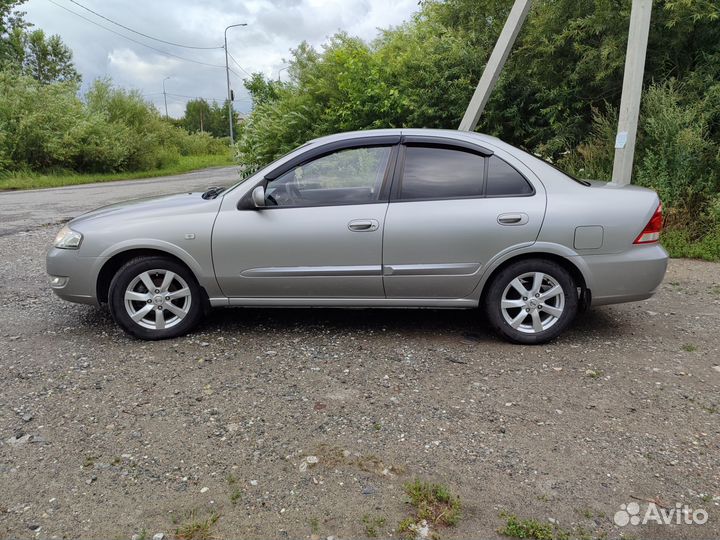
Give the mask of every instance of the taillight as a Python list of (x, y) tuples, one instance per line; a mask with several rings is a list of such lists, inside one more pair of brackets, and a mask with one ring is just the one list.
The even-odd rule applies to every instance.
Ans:
[(636, 244), (641, 244), (654, 243), (659, 240), (663, 222), (662, 204), (660, 203), (649, 221), (642, 232), (638, 236), (633, 243)]

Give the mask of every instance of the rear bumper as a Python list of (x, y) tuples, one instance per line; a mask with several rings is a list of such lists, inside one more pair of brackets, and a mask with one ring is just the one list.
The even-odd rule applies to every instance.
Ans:
[(52, 247), (48, 252), (46, 258), (46, 268), (51, 280), (50, 285), (54, 293), (63, 300), (79, 303), (94, 305), (99, 305), (96, 293), (96, 285), (98, 269), (105, 259), (101, 258), (79, 256), (76, 250), (59, 249)]
[(658, 244), (650, 245), (634, 245), (627, 251), (621, 254), (601, 255), (587, 255), (582, 257), (587, 266), (589, 273), (588, 285), (592, 293), (592, 306), (637, 301), (647, 299), (654, 294), (664, 278), (668, 262), (668, 253)]

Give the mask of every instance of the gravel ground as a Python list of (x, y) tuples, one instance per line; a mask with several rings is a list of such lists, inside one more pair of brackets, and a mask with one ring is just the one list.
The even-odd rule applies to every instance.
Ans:
[[(526, 347), (502, 343), (487, 331), (476, 312), (421, 310), (217, 310), (196, 334), (172, 341), (146, 343), (133, 340), (116, 329), (106, 311), (62, 302), (53, 296), (44, 279), (44, 253), (57, 227), (40, 226), (0, 237), (0, 537), (120, 538), (164, 532), (167, 538), (189, 523), (218, 538), (398, 537), (397, 526), (411, 512), (402, 485), (415, 478), (442, 483), (463, 502), (462, 518), (455, 527), (435, 530), (442, 538), (497, 537), (503, 511), (547, 524), (551, 519), (572, 536), (658, 538), (712, 538), (720, 535), (720, 265), (674, 259), (661, 291), (647, 302), (593, 309), (559, 340), (547, 346)], [(709, 518), (705, 525), (614, 525), (613, 516), (621, 504), (657, 500), (672, 508), (676, 502), (707, 510)]]

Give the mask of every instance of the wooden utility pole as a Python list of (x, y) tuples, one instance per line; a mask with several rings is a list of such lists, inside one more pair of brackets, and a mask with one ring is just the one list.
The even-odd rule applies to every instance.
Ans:
[(631, 182), (637, 129), (641, 100), (643, 79), (652, 6), (652, 0), (633, 0), (631, 13), (624, 75), (617, 134), (615, 142), (615, 153), (612, 178), (612, 183), (625, 186)]
[(470, 131), (474, 130), (500, 74), (517, 36), (527, 16), (531, 6), (531, 0), (516, 0), (488, 61), (472, 98), (460, 123), (459, 130)]

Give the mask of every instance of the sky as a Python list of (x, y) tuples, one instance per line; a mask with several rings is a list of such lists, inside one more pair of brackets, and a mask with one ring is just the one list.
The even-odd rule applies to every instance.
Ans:
[[(228, 32), (228, 50), (234, 59), (230, 59), (231, 85), (235, 94), (235, 109), (241, 112), (250, 111), (250, 99), (241, 82), (249, 73), (260, 72), (271, 78), (287, 77), (287, 71), (281, 71), (290, 55), (290, 50), (304, 40), (317, 47), (339, 30), (370, 41), (378, 35), (378, 29), (398, 25), (410, 19), (419, 8), (416, 0), (144, 0), (65, 0), (30, 0), (20, 8), (27, 13), (26, 20), (49, 34), (58, 34), (73, 51), (75, 64), (83, 79), (83, 91), (97, 77), (110, 77), (117, 86), (138, 89), (164, 113), (163, 80), (166, 88), (168, 113), (175, 118), (183, 115), (186, 100), (197, 97), (222, 101), (227, 96), (226, 73), (224, 68), (223, 31), (227, 25), (247, 22), (247, 27), (231, 28)], [(147, 38), (117, 26), (86, 10), (82, 6), (138, 32), (176, 44), (198, 47), (219, 47), (207, 50), (183, 48)], [(169, 54), (213, 65), (203, 65), (167, 55), (117, 35), (124, 35)]]

